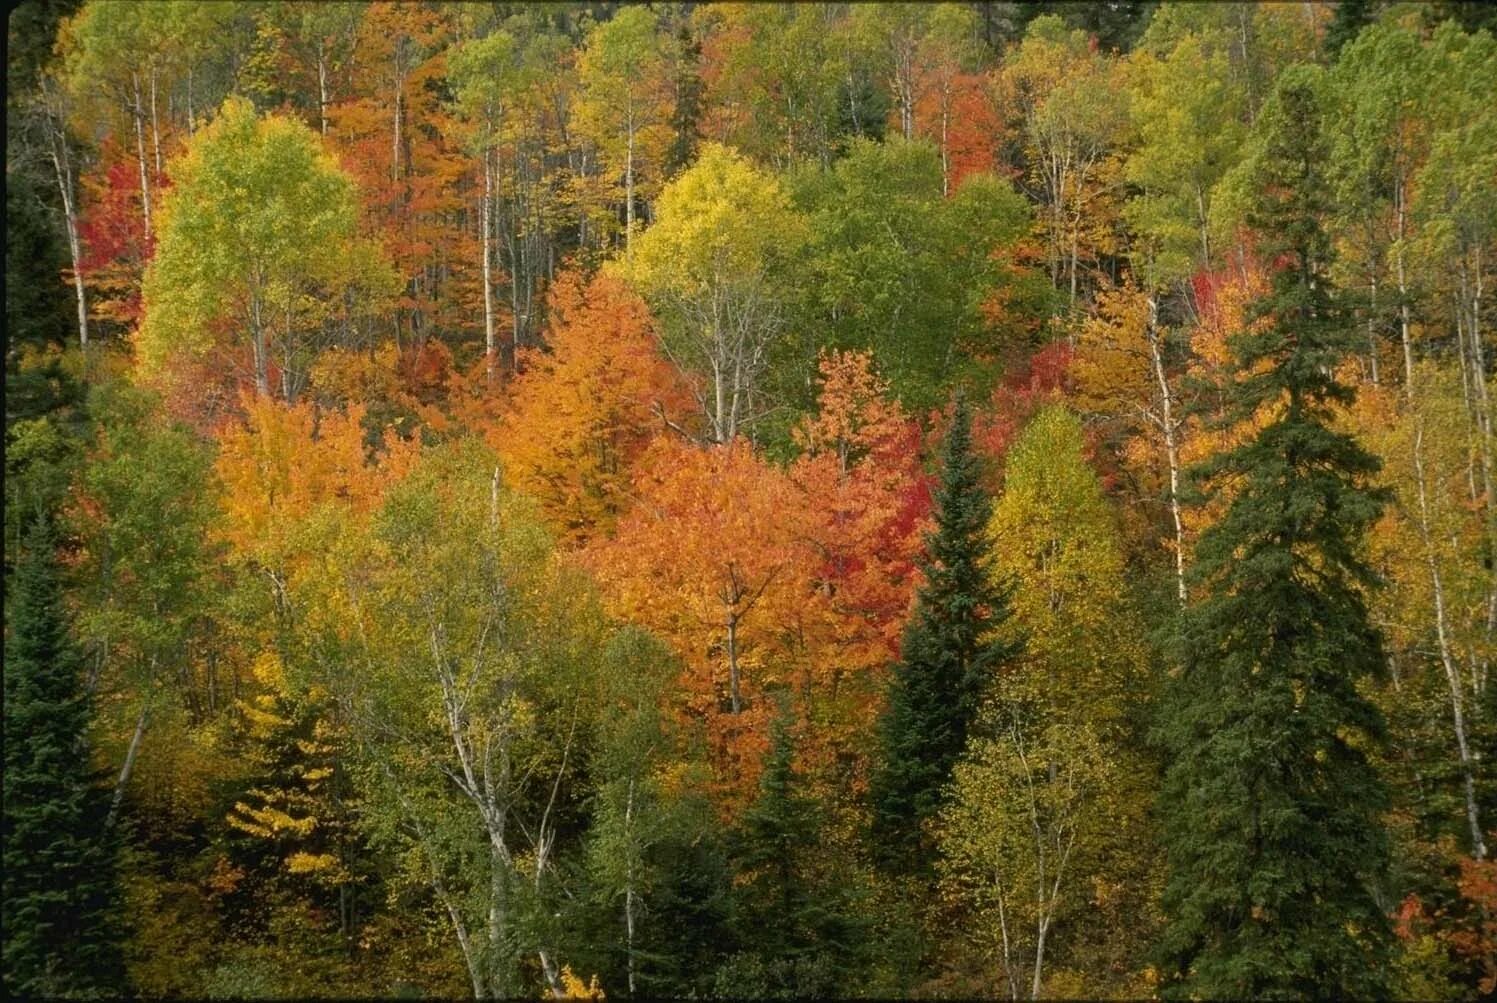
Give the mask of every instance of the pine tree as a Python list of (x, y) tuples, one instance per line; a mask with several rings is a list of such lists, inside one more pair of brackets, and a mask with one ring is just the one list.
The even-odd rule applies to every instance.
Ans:
[(27, 545), (6, 596), (10, 630), (4, 662), (3, 948), (4, 983), (13, 994), (56, 996), (95, 995), (123, 989), (121, 960), (115, 935), (117, 896), (111, 847), (104, 825), (106, 793), (93, 782), (86, 739), (91, 706), (81, 686), (80, 659), (68, 635), (51, 533), (39, 519), (28, 533)]
[(1198, 542), (1194, 572), (1197, 605), (1187, 615), (1183, 667), (1171, 684), (1159, 734), (1173, 756), (1161, 798), (1170, 871), (1163, 904), (1169, 923), (1162, 943), (1168, 992), (1184, 997), (1386, 997), (1387, 922), (1370, 886), (1385, 866), (1388, 843), (1379, 818), (1387, 795), (1367, 756), (1384, 731), (1379, 713), (1356, 687), (1384, 666), (1379, 635), (1370, 624), (1362, 592), (1375, 581), (1358, 554), (1360, 540), (1386, 499), (1367, 485), (1378, 464), (1352, 437), (1336, 429), (1335, 412), (1355, 395), (1335, 374), (1355, 337), (1327, 282), (1332, 250), (1326, 232), (1325, 140), (1317, 100), (1317, 69), (1287, 70), (1264, 112), (1249, 215), (1259, 253), (1275, 269), (1269, 293), (1250, 311), (1255, 324), (1234, 338), (1233, 376), (1222, 389), (1231, 421), (1272, 417), (1253, 437), (1195, 469), (1195, 482), (1210, 494), (1235, 489), (1226, 513)]
[(937, 526), (927, 541), (929, 557), (923, 567), (926, 579), (902, 642), (902, 657), (895, 667), (886, 710), (881, 721), (882, 758), (871, 784), (874, 836), (886, 863), (927, 868), (932, 854), (919, 852), (925, 845), (921, 824), (936, 812), (955, 763), (962, 752), (985, 687), (1000, 665), (1017, 654), (1017, 644), (997, 639), (997, 629), (1010, 614), (1009, 589), (996, 583), (985, 561), (990, 548), (986, 533), (992, 506), (980, 483), (980, 458), (972, 451), (970, 413), (959, 395), (946, 444), (942, 482), (937, 499)]
[(821, 841), (821, 805), (804, 791), (805, 779), (794, 767), (795, 742), (790, 728), (792, 716), (786, 699), (773, 723), (757, 799), (749, 807), (735, 836), (737, 874), (734, 916), (738, 942), (747, 949), (718, 970), (717, 995), (791, 998), (842, 996), (840, 979), (846, 972), (863, 969), (865, 960), (858, 955), (866, 931), (855, 918), (849, 900), (848, 875), (835, 873)]

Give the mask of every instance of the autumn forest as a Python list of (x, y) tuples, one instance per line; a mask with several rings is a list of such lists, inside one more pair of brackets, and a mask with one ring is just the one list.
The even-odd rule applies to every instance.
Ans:
[(1497, 8), (1473, 2), (572, 3), (21, 0), (8, 20), (5, 314), (3, 976), (7, 997), (1466, 999), (1497, 992), (1497, 350)]

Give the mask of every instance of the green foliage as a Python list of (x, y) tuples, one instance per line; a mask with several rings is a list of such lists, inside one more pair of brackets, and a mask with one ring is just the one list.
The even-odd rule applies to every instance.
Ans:
[(940, 156), (931, 144), (893, 139), (884, 144), (858, 138), (827, 173), (808, 168), (797, 177), (796, 202), (808, 218), (812, 239), (807, 251), (805, 316), (798, 326), (804, 341), (783, 371), (790, 381), (804, 383), (801, 367), (823, 346), (869, 350), (900, 400), (915, 414), (937, 407), (947, 387), (972, 379), (991, 380), (996, 369), (991, 328), (981, 309), (1011, 279), (994, 259), (1022, 235), (1031, 217), (1021, 198), (1009, 185), (989, 175), (969, 176), (950, 199), (943, 195)]
[(718, 968), (715, 995), (769, 998), (829, 997), (839, 995), (845, 973), (863, 968), (861, 952), (866, 932), (852, 915), (848, 875), (831, 870), (829, 858), (821, 844), (822, 809), (804, 789), (805, 780), (795, 768), (789, 701), (785, 700), (771, 727), (770, 744), (757, 798), (746, 811), (736, 835), (734, 927), (740, 951)]
[(1285, 73), (1258, 123), (1264, 137), (1252, 169), (1257, 195), (1249, 215), (1264, 259), (1274, 263), (1271, 291), (1252, 311), (1261, 322), (1233, 339), (1233, 380), (1222, 388), (1231, 420), (1267, 419), (1248, 439), (1197, 468), (1197, 477), (1216, 497), (1231, 489), (1228, 511), (1199, 540), (1194, 578), (1199, 599), (1186, 618), (1185, 663), (1173, 682), (1160, 733), (1172, 758), (1161, 796), (1170, 872), (1163, 903), (1170, 922), (1162, 945), (1170, 994), (1220, 996), (1386, 995), (1387, 919), (1372, 892), (1386, 865), (1388, 846), (1379, 815), (1388, 801), (1385, 788), (1368, 761), (1368, 748), (1384, 736), (1383, 720), (1357, 687), (1385, 670), (1380, 638), (1369, 622), (1363, 591), (1373, 580), (1359, 553), (1362, 535), (1381, 509), (1384, 495), (1366, 486), (1378, 463), (1334, 423), (1336, 410), (1354, 395), (1335, 375), (1352, 335), (1328, 280), (1326, 149), (1314, 71)]
[(38, 996), (91, 996), (119, 994), (125, 987), (119, 944), (119, 900), (110, 833), (103, 827), (108, 797), (96, 786), (88, 741), (91, 707), (65, 614), (52, 532), (38, 519), (28, 533), (24, 555), (7, 592), (8, 634), (4, 664), (3, 964), (10, 992)]
[(874, 835), (887, 861), (917, 868), (930, 856), (919, 852), (928, 840), (921, 829), (937, 810), (953, 766), (965, 747), (968, 729), (995, 674), (1019, 652), (1017, 642), (997, 636), (1011, 613), (1008, 586), (995, 584), (990, 573), (986, 535), (992, 505), (980, 483), (981, 460), (972, 448), (969, 409), (959, 396), (947, 435), (934, 531), (928, 539), (929, 556), (924, 566), (925, 578), (893, 672), (886, 709), (880, 721), (881, 758), (871, 784)]
[(374, 300), (392, 291), (393, 276), (377, 248), (356, 238), (355, 186), (305, 125), (273, 116), (261, 120), (243, 99), (230, 99), (212, 124), (198, 132), (185, 155), (170, 167), (173, 184), (157, 214), (157, 250), (143, 280), (144, 317), (137, 342), (145, 368), (159, 372), (178, 350), (199, 355), (214, 345), (214, 333), (226, 326), (250, 341), (257, 387), (269, 394), (269, 367), (273, 360), (281, 370), (281, 396), (292, 400), (307, 376), (308, 348), (346, 292)]

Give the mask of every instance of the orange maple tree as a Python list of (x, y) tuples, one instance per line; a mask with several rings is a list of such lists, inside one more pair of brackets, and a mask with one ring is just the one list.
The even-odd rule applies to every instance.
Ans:
[(521, 353), (521, 373), (513, 382), (499, 422), (488, 434), (514, 486), (536, 498), (552, 527), (570, 541), (581, 541), (610, 527), (624, 506), (630, 467), (668, 417), (683, 412), (690, 400), (678, 373), (659, 355), (652, 318), (645, 304), (619, 280), (602, 274), (587, 282), (574, 271), (559, 276), (552, 290), (548, 350), (526, 349)]
[(800, 676), (808, 621), (815, 616), (809, 582), (811, 563), (799, 490), (784, 472), (757, 456), (746, 441), (703, 447), (672, 436), (660, 436), (641, 459), (631, 486), (635, 504), (619, 520), (614, 537), (596, 542), (584, 557), (602, 583), (610, 613), (646, 626), (668, 641), (685, 665), (676, 699), (679, 712), (705, 725), (711, 759), (726, 810), (732, 811), (753, 796), (774, 705), (766, 691), (794, 686)]

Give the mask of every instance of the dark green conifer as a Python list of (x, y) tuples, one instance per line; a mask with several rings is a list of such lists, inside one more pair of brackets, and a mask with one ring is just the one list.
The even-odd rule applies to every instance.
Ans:
[(821, 844), (823, 807), (804, 790), (805, 780), (794, 764), (794, 743), (788, 699), (772, 724), (771, 740), (756, 800), (748, 807), (734, 836), (736, 881), (733, 911), (738, 943), (745, 949), (720, 968), (715, 989), (720, 995), (780, 998), (816, 998), (842, 995), (844, 973), (865, 967), (861, 951), (866, 941), (866, 927), (855, 917), (850, 898), (852, 876), (836, 869), (834, 859)]
[(995, 631), (1009, 616), (1009, 591), (995, 582), (986, 562), (991, 501), (980, 483), (980, 457), (972, 451), (969, 410), (959, 396), (946, 443), (942, 481), (937, 500), (936, 528), (927, 541), (929, 556), (923, 568), (926, 579), (902, 643), (901, 660), (896, 664), (881, 727), (882, 756), (871, 785), (874, 837), (886, 863), (920, 866), (932, 856), (922, 852), (922, 823), (936, 812), (953, 767), (965, 747), (967, 734), (986, 686), (1001, 664), (1018, 653), (1014, 645), (996, 639)]
[(4, 660), (3, 896), (3, 965), (5, 986), (10, 994), (45, 996), (84, 996), (117, 993), (123, 989), (122, 964), (115, 932), (118, 899), (113, 856), (105, 827), (106, 795), (94, 782), (87, 743), (91, 706), (82, 687), (79, 657), (68, 634), (51, 534), (39, 519), (28, 533), (27, 545), (6, 594), (9, 629)]
[(1194, 570), (1196, 605), (1187, 613), (1182, 671), (1170, 684), (1159, 733), (1172, 757), (1160, 800), (1169, 868), (1165, 897), (1164, 975), (1168, 994), (1195, 998), (1386, 997), (1387, 921), (1372, 891), (1388, 859), (1381, 814), (1388, 799), (1366, 753), (1385, 731), (1377, 710), (1356, 688), (1385, 665), (1379, 637), (1370, 624), (1363, 591), (1374, 581), (1360, 554), (1362, 536), (1386, 500), (1368, 485), (1377, 461), (1337, 425), (1336, 410), (1355, 396), (1335, 375), (1355, 336), (1330, 287), (1325, 138), (1317, 96), (1317, 69), (1298, 66), (1285, 72), (1260, 121), (1262, 144), (1252, 170), (1255, 199), (1249, 219), (1260, 258), (1272, 271), (1271, 290), (1250, 312), (1260, 323), (1233, 338), (1233, 371), (1222, 390), (1230, 423), (1270, 408), (1272, 420), (1252, 437), (1194, 470), (1195, 482), (1213, 494), (1231, 491), (1226, 514), (1199, 539)]

